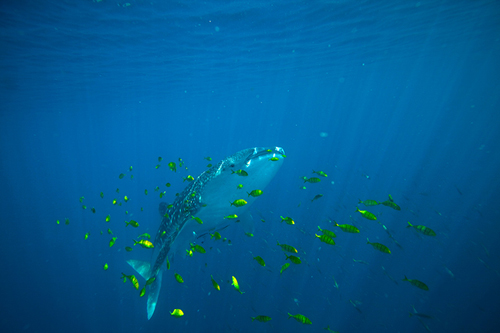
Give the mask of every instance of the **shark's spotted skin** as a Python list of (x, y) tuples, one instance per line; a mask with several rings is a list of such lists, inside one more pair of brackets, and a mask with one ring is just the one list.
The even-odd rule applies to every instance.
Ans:
[[(149, 286), (148, 301), (148, 320), (152, 317), (155, 309), (161, 285), (162, 266), (169, 254), (189, 247), (189, 242), (199, 235), (214, 229), (223, 227), (229, 223), (224, 217), (236, 213), (241, 216), (257, 198), (253, 197), (246, 198), (248, 204), (241, 207), (234, 207), (229, 204), (235, 200), (241, 199), (241, 193), (238, 189), (238, 185), (242, 184), (246, 188), (263, 190), (272, 179), (282, 164), (284, 151), (281, 147), (257, 147), (240, 151), (226, 158), (204, 172), (188, 185), (168, 209), (166, 203), (161, 203), (159, 209), (162, 220), (154, 241), (154, 248), (156, 256), (151, 263), (134, 260), (127, 261), (141, 276), (147, 279), (155, 276), (156, 280)], [(239, 169), (247, 172), (248, 176), (242, 177), (235, 173)], [(200, 218), (204, 224), (199, 224), (192, 216)], [(278, 157), (278, 161), (269, 161), (274, 157)]]

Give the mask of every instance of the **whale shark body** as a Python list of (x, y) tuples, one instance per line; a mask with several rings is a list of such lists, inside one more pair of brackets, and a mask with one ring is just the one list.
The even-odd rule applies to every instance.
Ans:
[[(189, 244), (199, 235), (228, 226), (231, 220), (225, 219), (226, 216), (234, 214), (241, 216), (257, 198), (250, 196), (245, 193), (257, 189), (263, 190), (273, 178), (283, 163), (284, 151), (281, 147), (256, 147), (240, 151), (224, 159), (199, 176), (187, 186), (170, 207), (165, 203), (160, 203), (159, 209), (162, 219), (154, 241), (154, 252), (151, 262), (132, 260), (126, 261), (145, 279), (156, 278), (149, 286), (147, 305), (148, 320), (152, 317), (156, 307), (161, 286), (163, 265), (167, 258), (175, 253), (189, 248)], [(240, 208), (230, 204), (239, 199), (245, 199), (248, 203)], [(193, 218), (201, 218), (202, 224)], [(243, 184), (243, 189), (239, 188), (239, 184)]]

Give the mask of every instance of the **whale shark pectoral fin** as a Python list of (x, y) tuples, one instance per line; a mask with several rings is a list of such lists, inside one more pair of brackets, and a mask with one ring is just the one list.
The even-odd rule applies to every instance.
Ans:
[(150, 263), (148, 262), (137, 260), (128, 260), (127, 263), (138, 273), (146, 280), (149, 279), (150, 275)]
[(156, 276), (156, 278), (153, 283), (149, 286), (148, 298), (147, 303), (147, 308), (148, 320), (153, 316), (156, 306), (158, 299), (159, 294), (161, 287), (162, 274), (163, 270), (160, 269), (160, 270)]

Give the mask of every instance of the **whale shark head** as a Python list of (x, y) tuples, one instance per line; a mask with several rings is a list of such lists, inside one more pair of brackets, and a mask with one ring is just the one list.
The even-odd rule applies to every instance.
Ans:
[[(200, 224), (193, 220), (188, 220), (183, 226), (172, 247), (172, 252), (180, 250), (192, 241), (196, 236), (218, 228), (229, 223), (224, 217), (232, 214), (243, 215), (257, 198), (247, 194), (254, 190), (263, 190), (278, 172), (283, 163), (284, 150), (279, 147), (256, 147), (240, 151), (222, 160), (216, 165), (199, 176), (188, 193), (196, 192), (196, 205), (191, 205), (193, 216), (199, 217), (204, 223)], [(248, 203), (241, 207), (233, 207), (230, 203), (242, 198)]]

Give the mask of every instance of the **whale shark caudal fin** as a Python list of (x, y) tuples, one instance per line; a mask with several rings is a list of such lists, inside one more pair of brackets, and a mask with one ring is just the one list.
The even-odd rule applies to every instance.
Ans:
[[(161, 286), (162, 274), (163, 270), (161, 268), (156, 276), (154, 281), (149, 287), (147, 305), (148, 321), (152, 317), (155, 310), (160, 290)], [(151, 274), (150, 269), (150, 263), (148, 262), (136, 260), (128, 260), (127, 263), (133, 268), (146, 280), (148, 280)]]

